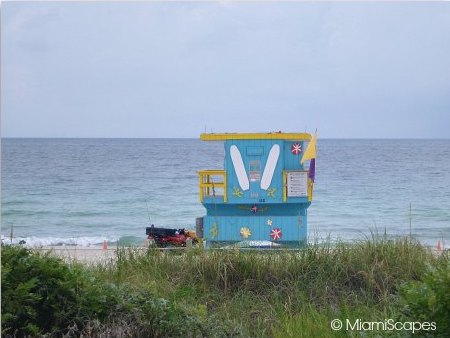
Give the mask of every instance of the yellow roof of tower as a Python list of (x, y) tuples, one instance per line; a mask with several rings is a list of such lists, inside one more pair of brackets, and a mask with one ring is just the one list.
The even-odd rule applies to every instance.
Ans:
[(311, 135), (308, 133), (292, 133), (274, 132), (269, 133), (202, 133), (199, 138), (204, 141), (212, 141), (235, 140), (241, 140), (264, 139), (290, 140), (301, 140), (308, 141), (311, 139)]

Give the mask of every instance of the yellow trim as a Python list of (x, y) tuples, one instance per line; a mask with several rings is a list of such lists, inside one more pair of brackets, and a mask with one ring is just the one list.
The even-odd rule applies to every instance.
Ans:
[(212, 141), (235, 140), (245, 140), (252, 139), (250, 140), (261, 139), (265, 139), (288, 140), (309, 141), (311, 139), (311, 135), (308, 133), (279, 133), (276, 132), (272, 133), (212, 133), (202, 133), (199, 138), (204, 141)]
[(283, 187), (283, 202), (286, 202), (287, 200), (287, 173), (284, 169), (283, 171), (282, 185)]
[[(223, 188), (224, 193), (223, 194), (223, 202), (227, 203), (227, 191), (226, 174), (225, 170), (202, 170), (198, 171), (199, 177), (199, 194), (200, 202), (204, 202), (203, 201), (205, 197), (214, 196), (209, 192), (215, 188)], [(211, 182), (211, 176), (222, 176), (222, 182)]]
[(202, 183), (203, 179), (202, 181), (202, 177), (199, 173), (199, 186), (200, 188), (199, 193), (199, 197), (201, 203), (203, 200), (203, 194)]
[(314, 184), (310, 178), (308, 178), (308, 201), (311, 202), (313, 198), (313, 188)]
[(225, 173), (225, 171), (220, 169), (215, 169), (213, 170), (202, 170), (198, 171), (199, 174), (206, 175), (221, 175)]

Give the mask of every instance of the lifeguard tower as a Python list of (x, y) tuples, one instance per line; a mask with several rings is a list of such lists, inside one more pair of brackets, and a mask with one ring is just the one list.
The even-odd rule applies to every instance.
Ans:
[[(206, 247), (220, 247), (234, 245), (245, 247), (271, 247), (275, 246), (290, 247), (298, 247), (307, 243), (307, 209), (312, 202), (315, 164), (315, 137), (307, 133), (276, 133), (226, 133), (222, 134), (210, 133), (200, 134), (200, 139), (206, 141), (224, 141), (225, 153), (224, 170), (202, 170), (198, 172), (199, 178), (200, 201), (206, 209), (206, 216), (197, 219), (197, 235), (204, 238)], [(306, 171), (302, 163), (307, 159), (311, 160), (310, 168)], [(306, 151), (305, 146), (307, 141), (311, 141)]]

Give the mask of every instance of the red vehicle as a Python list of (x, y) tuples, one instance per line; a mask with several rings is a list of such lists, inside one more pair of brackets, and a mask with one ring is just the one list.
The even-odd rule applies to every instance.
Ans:
[(153, 225), (150, 227), (146, 227), (146, 232), (147, 238), (154, 241), (156, 245), (160, 247), (173, 246), (178, 246), (182, 247), (186, 246), (187, 240), (192, 240), (192, 243), (197, 243), (197, 239), (194, 232), (183, 228), (179, 229), (158, 228)]

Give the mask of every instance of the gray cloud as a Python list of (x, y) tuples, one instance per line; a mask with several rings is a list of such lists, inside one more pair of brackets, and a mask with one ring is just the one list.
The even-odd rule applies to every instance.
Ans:
[(207, 131), (255, 131), (319, 129), (322, 137), (449, 137), (450, 113), (450, 5), (446, 3), (147, 3), (86, 3), (31, 3), (3, 3), (2, 18), (2, 136), (97, 137), (195, 137), (207, 127)]

